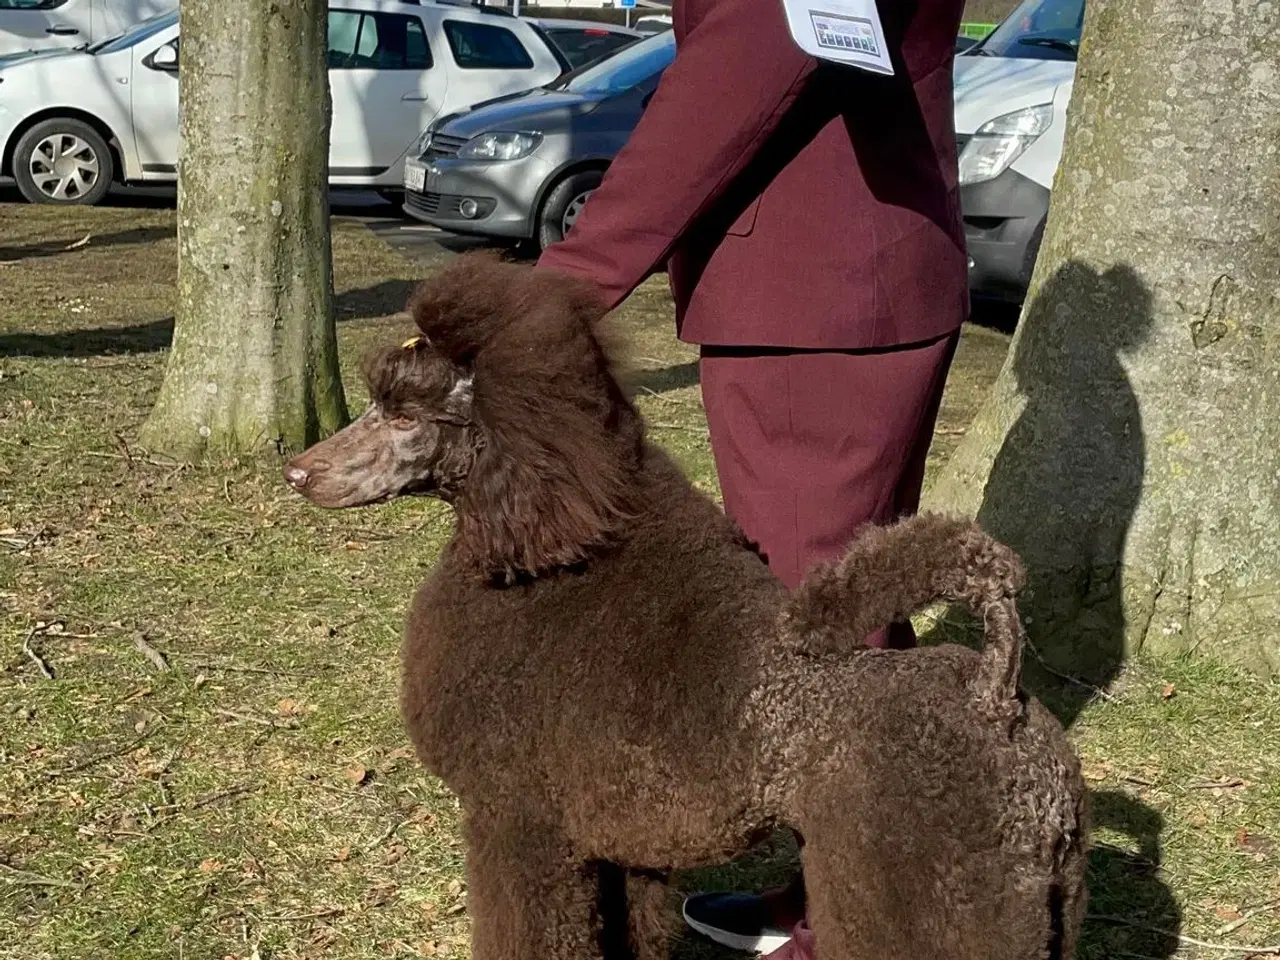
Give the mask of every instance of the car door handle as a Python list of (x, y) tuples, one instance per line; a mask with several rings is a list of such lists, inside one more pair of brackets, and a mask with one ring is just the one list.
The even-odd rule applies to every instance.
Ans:
[(47, 34), (58, 36), (72, 36), (77, 35), (81, 32), (76, 28), (68, 26), (54, 26), (46, 29)]
[(411, 92), (409, 93), (405, 93), (402, 97), (402, 101), (411, 102), (426, 102), (429, 98), (426, 96), (416, 93)]

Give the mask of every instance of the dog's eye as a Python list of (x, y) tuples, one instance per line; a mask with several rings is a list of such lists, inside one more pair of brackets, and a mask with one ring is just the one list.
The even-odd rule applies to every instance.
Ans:
[(412, 428), (416, 425), (416, 421), (410, 417), (402, 415), (392, 418), (390, 422), (393, 427), (403, 430)]

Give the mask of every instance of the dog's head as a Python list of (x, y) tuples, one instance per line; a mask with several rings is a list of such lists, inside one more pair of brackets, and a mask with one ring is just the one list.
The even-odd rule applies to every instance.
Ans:
[(363, 363), (371, 400), (366, 410), (350, 425), (291, 460), (284, 469), (285, 481), (318, 506), (336, 508), (360, 506), (410, 494), (436, 495), (448, 499), (456, 496), (469, 473), (479, 447), (479, 437), (473, 418), (473, 376), (449, 361), (419, 336), (398, 347), (385, 347), (371, 353)]
[(371, 405), (354, 423), (290, 461), (284, 471), (286, 482), (317, 505), (336, 508), (364, 505), (408, 494), (434, 494), (455, 503), (460, 525), (454, 546), (486, 576), (534, 575), (580, 561), (611, 540), (632, 510), (633, 481), (644, 437), (640, 419), (620, 389), (594, 326), (606, 311), (591, 287), (561, 275), (473, 255), (459, 258), (416, 289), (409, 306), (423, 336), (373, 353), (365, 365)]

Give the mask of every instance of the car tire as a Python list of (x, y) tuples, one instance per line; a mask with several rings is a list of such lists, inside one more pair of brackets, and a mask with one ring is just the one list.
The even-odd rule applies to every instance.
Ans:
[(548, 194), (542, 205), (537, 224), (537, 238), (540, 248), (544, 249), (562, 240), (577, 217), (590, 194), (600, 185), (604, 175), (602, 170), (586, 170), (571, 174), (558, 182)]
[(12, 165), (14, 179), (20, 193), (28, 202), (59, 205), (96, 205), (106, 196), (114, 176), (114, 160), (105, 139), (89, 124), (70, 118), (53, 118), (36, 124), (19, 139), (14, 151)]

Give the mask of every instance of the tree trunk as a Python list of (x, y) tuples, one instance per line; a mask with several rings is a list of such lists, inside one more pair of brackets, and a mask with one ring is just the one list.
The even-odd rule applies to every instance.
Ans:
[(206, 453), (231, 454), (300, 450), (345, 424), (346, 408), (339, 374), (332, 306), (332, 276), (327, 189), (330, 106), (326, 61), (327, 5), (323, 0), (185, 0), (181, 4), (181, 146), (178, 205), (179, 265), (177, 315), (172, 348), (162, 388), (142, 436), (146, 446), (190, 460)]
[(1062, 165), (1054, 187), (1050, 221), (1020, 325), (993, 393), (930, 495), (935, 507), (969, 513), (1024, 555), (1031, 585), (1024, 604), (1030, 639), (1052, 669), (1104, 683), (1116, 674), (1125, 656), (1141, 648), (1160, 656), (1194, 651), (1270, 674), (1280, 672), (1280, 216), (1280, 9), (1274, 3), (1189, 0), (1090, 0)]

